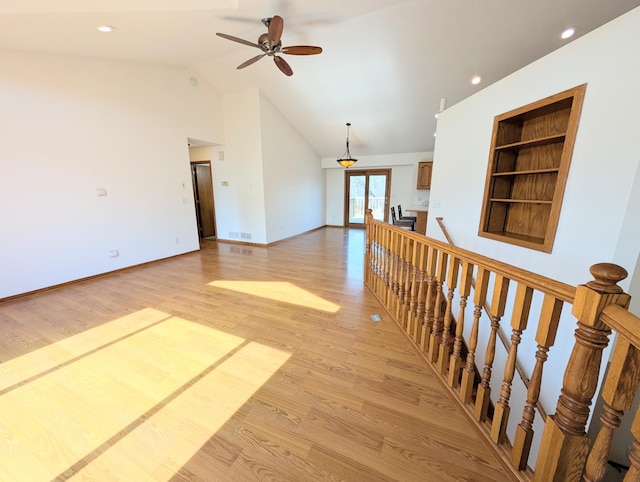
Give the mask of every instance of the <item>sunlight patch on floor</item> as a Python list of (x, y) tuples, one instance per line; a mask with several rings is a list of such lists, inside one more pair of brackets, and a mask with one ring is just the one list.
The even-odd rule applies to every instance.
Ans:
[(263, 281), (236, 281), (218, 280), (209, 283), (209, 286), (230, 290), (246, 294), (265, 298), (279, 302), (284, 302), (317, 310), (332, 313), (339, 311), (340, 306), (295, 285), (289, 282)]
[[(0, 382), (5, 389), (0, 398), (0, 480), (17, 481), (48, 481), (66, 472), (78, 480), (169, 480), (253, 393), (287, 361), (289, 354), (210, 328), (153, 310), (143, 310), (138, 313), (112, 322), (0, 365)], [(16, 386), (16, 377), (23, 372), (28, 380)]]
[(16, 384), (66, 363), (93, 350), (98, 349), (123, 337), (150, 326), (171, 316), (164, 312), (150, 308), (146, 308), (80, 333), (66, 338), (55, 343), (28, 353), (0, 364), (0, 392)]

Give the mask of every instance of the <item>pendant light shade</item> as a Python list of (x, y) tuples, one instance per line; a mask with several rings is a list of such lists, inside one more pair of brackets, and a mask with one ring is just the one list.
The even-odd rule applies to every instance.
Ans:
[(346, 123), (347, 129), (346, 150), (342, 157), (342, 158), (337, 159), (337, 163), (344, 168), (348, 168), (354, 165), (358, 161), (352, 157), (349, 150), (349, 133), (350, 123)]

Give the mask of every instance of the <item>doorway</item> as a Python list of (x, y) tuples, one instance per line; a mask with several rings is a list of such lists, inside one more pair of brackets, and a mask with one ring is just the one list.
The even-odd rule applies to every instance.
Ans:
[(210, 161), (198, 161), (196, 162), (191, 162), (191, 168), (195, 207), (198, 229), (198, 234), (200, 239), (207, 238), (216, 238), (215, 210), (214, 208), (213, 185), (211, 167)]
[(345, 172), (345, 200), (344, 207), (345, 211), (344, 216), (346, 227), (364, 227), (365, 215), (368, 209), (372, 209), (373, 218), (380, 221), (388, 222), (388, 217), (391, 173), (391, 169), (379, 169), (375, 170), (358, 170)]

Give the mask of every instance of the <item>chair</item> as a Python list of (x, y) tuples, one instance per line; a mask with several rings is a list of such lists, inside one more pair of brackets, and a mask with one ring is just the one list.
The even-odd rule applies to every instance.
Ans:
[(394, 207), (390, 207), (391, 211), (392, 224), (407, 230), (415, 231), (415, 221), (408, 219), (401, 220), (403, 219), (397, 219), (395, 209)]
[(399, 203), (398, 208), (398, 216), (399, 220), (411, 220), (415, 222), (417, 218), (416, 216), (403, 216), (401, 206)]

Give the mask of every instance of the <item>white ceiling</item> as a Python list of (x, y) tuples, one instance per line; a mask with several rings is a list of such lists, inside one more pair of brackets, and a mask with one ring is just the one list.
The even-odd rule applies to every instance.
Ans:
[[(566, 26), (577, 26), (577, 37), (640, 5), (640, 0), (322, 0), (93, 0), (0, 0), (0, 49), (51, 53), (88, 57), (160, 63), (191, 67), (201, 82), (207, 82), (222, 93), (258, 87), (290, 121), (321, 157), (340, 156), (344, 151), (347, 122), (351, 122), (351, 153), (355, 156), (434, 150), (435, 115), (443, 97), (449, 106), (565, 44), (558, 36)], [(234, 67), (260, 53), (257, 49), (217, 37), (219, 31), (254, 42), (266, 29), (259, 19), (278, 14), (284, 18), (283, 45), (319, 45), (324, 53), (314, 56), (284, 56), (295, 72), (291, 78), (282, 74), (268, 56), (241, 71)], [(111, 34), (99, 34), (95, 28), (103, 23), (117, 27)], [(469, 83), (474, 74), (482, 75), (483, 82), (476, 87)]]

